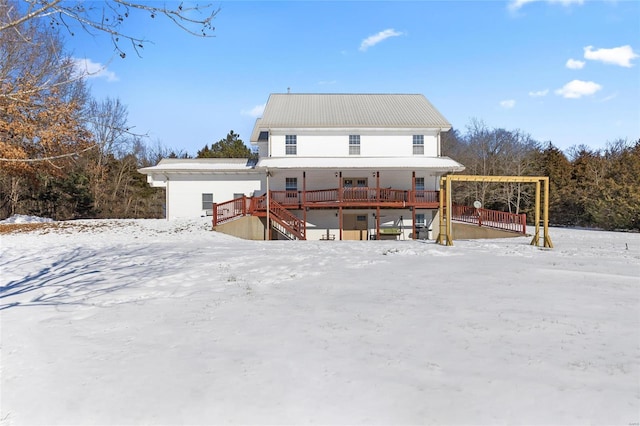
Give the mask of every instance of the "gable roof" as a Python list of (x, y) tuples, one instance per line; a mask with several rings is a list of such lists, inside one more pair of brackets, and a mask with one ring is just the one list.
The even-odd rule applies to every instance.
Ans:
[(262, 118), (257, 120), (250, 141), (256, 143), (261, 129), (284, 128), (418, 128), (422, 129), (429, 128), (449, 130), (451, 125), (422, 94), (271, 94), (266, 105)]

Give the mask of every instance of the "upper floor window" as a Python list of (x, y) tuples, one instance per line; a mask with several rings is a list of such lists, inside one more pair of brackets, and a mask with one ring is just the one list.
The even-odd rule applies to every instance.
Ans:
[(349, 135), (349, 155), (360, 155), (360, 135)]
[(297, 155), (297, 136), (295, 135), (286, 135), (285, 138), (285, 154), (288, 155)]
[(425, 178), (423, 177), (416, 177), (415, 180), (415, 189), (418, 191), (424, 191), (425, 189)]
[(424, 135), (413, 135), (413, 155), (424, 155)]

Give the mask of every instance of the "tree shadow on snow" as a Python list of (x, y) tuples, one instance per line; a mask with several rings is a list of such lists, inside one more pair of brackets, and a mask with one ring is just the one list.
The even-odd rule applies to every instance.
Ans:
[[(158, 254), (149, 253), (145, 248), (146, 256), (141, 256), (141, 249), (118, 250), (113, 253), (108, 253), (78, 248), (63, 255), (49, 265), (20, 279), (12, 281), (0, 287), (0, 311), (14, 307), (53, 305), (90, 305), (92, 300), (137, 284), (142, 280), (153, 280), (165, 273), (169, 267), (169, 263)], [(11, 263), (21, 263), (19, 259)]]

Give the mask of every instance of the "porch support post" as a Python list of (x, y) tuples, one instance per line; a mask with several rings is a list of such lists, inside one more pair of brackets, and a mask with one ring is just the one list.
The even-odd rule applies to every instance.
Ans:
[(379, 203), (376, 208), (376, 239), (379, 240), (380, 238), (380, 208)]
[(379, 203), (381, 199), (380, 192), (380, 175), (379, 171), (376, 171), (376, 202)]
[(339, 222), (339, 240), (342, 240), (343, 238), (343, 218), (342, 207), (340, 206), (338, 210)]
[(307, 217), (306, 196), (306, 173), (307, 172), (303, 171), (303, 185), (302, 200), (303, 218), (304, 224), (303, 222), (304, 235), (306, 236)]
[(271, 240), (270, 214), (270, 190), (269, 181), (270, 173), (267, 169), (266, 174), (266, 240)]
[(412, 174), (412, 194), (410, 198), (410, 202), (414, 205), (410, 207), (412, 212), (412, 239), (415, 240), (416, 238), (416, 209), (414, 201), (415, 201), (416, 189), (416, 180), (415, 171), (413, 171)]
[(342, 171), (338, 172), (338, 202), (342, 202), (343, 195), (342, 180)]
[(447, 178), (446, 181), (446, 189), (445, 193), (446, 197), (446, 246), (453, 246), (453, 236), (451, 219), (452, 213), (452, 208), (451, 179)]
[(415, 171), (413, 171), (412, 174), (412, 196), (410, 197), (410, 201), (413, 202), (415, 202), (416, 196), (416, 180)]

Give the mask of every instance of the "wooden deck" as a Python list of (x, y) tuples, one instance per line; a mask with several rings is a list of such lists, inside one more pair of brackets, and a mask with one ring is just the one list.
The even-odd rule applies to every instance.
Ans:
[(407, 208), (411, 207), (429, 209), (435, 209), (439, 207), (439, 191), (411, 190), (403, 190), (388, 188), (377, 188), (359, 187), (357, 188), (339, 188), (305, 191), (270, 191), (270, 198), (285, 207), (291, 209), (312, 208), (316, 209), (327, 208), (377, 208)]

